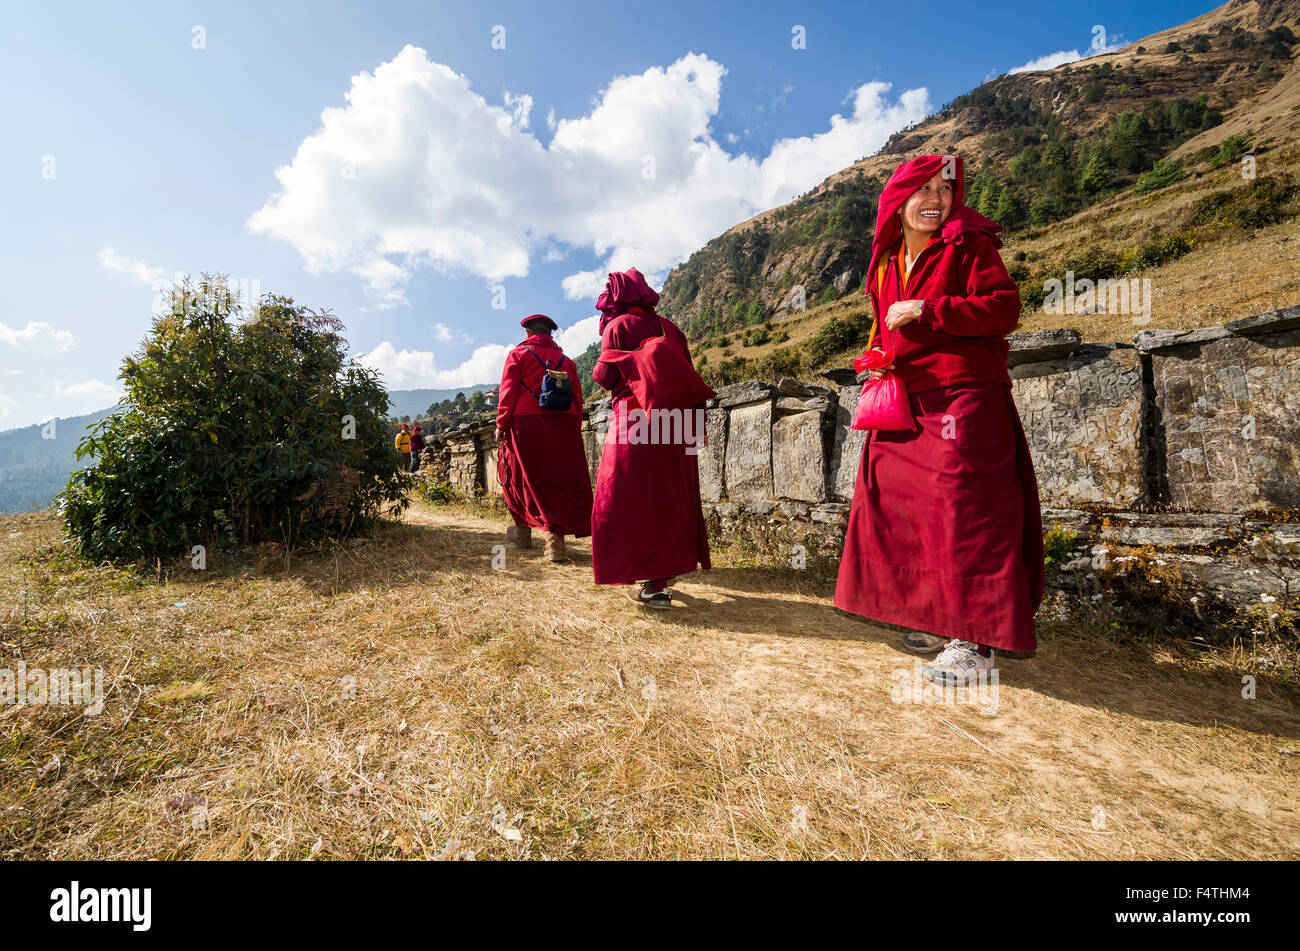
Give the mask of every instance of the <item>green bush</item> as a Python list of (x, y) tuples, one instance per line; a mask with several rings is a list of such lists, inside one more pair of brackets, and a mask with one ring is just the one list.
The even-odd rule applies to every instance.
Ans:
[(1139, 246), (1133, 269), (1141, 270), (1154, 267), (1158, 267), (1177, 259), (1190, 251), (1193, 245), (1193, 235), (1187, 231), (1154, 235)]
[(827, 304), (839, 299), (841, 293), (833, 283), (826, 286), (818, 297), (818, 304)]
[(866, 339), (870, 331), (870, 322), (844, 317), (835, 317), (826, 322), (805, 345), (809, 365), (813, 367), (819, 366), (835, 354), (860, 344), (865, 345)]
[(66, 532), (85, 556), (97, 560), (128, 561), (176, 556), (198, 544), (273, 540), (292, 545), (315, 536), (344, 535), (368, 523), (387, 503), (390, 514), (406, 506), (404, 459), (393, 450), (386, 426), (388, 395), (373, 371), (348, 361), (338, 319), (296, 306), (290, 298), (267, 295), (249, 319), (237, 325), (228, 318), (243, 312), (223, 277), (178, 283), (169, 295), (170, 312), (158, 317), (139, 351), (125, 359), (121, 375), (126, 392), (120, 409), (97, 424), (77, 447), (78, 460), (93, 456), (94, 464), (73, 474), (62, 496)]
[(1239, 159), (1248, 152), (1248, 140), (1244, 134), (1237, 134), (1227, 137), (1222, 141), (1211, 162), (1211, 167), (1216, 169)]
[(444, 481), (429, 478), (417, 480), (415, 493), (417, 497), (428, 504), (444, 505), (458, 500), (458, 497), (450, 484)]
[(1056, 524), (1044, 534), (1045, 567), (1050, 567), (1068, 561), (1079, 534), (1064, 529), (1061, 525)]
[(1267, 176), (1234, 188), (1203, 197), (1194, 204), (1190, 213), (1190, 222), (1195, 225), (1217, 224), (1221, 226), (1248, 229), (1260, 228), (1280, 221), (1288, 216), (1287, 204), (1295, 192), (1295, 186), (1289, 180)]
[(1177, 160), (1162, 159), (1156, 162), (1151, 170), (1141, 176), (1134, 186), (1134, 193), (1141, 195), (1165, 187), (1178, 181), (1183, 178), (1185, 173)]

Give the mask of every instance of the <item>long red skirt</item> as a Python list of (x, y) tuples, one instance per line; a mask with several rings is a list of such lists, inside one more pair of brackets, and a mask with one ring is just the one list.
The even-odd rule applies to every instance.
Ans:
[(614, 406), (598, 472), (592, 519), (592, 553), (595, 584), (623, 584), (672, 577), (711, 567), (706, 526), (701, 504), (697, 455), (689, 455), (681, 444), (628, 444), (627, 413), (637, 405), (631, 400), (620, 400)]
[(591, 534), (592, 491), (581, 430), (581, 420), (576, 414), (555, 412), (542, 415), (515, 415), (511, 417), (507, 437), (498, 447), (498, 475), (507, 507), (517, 522), (552, 533), (585, 537)]
[(917, 432), (869, 431), (858, 475), (835, 595), (837, 608), (908, 628), (1010, 650), (1027, 651), (1037, 647), (1033, 617), (1042, 600), (1044, 559), (1040, 503), (1033, 463), (1008, 385), (988, 384), (947, 387), (910, 394), (911, 407), (920, 427)]

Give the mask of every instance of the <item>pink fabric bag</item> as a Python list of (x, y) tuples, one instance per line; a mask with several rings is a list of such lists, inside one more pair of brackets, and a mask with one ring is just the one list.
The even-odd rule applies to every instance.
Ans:
[(878, 380), (869, 380), (864, 384), (859, 396), (851, 428), (857, 430), (915, 431), (916, 425), (911, 411), (909, 398), (904, 384), (897, 376), (891, 373)]
[[(911, 409), (907, 391), (903, 381), (891, 372), (880, 379), (869, 379), (864, 383), (860, 392), (851, 428), (857, 430), (915, 431), (917, 427)], [(873, 325), (866, 352), (854, 361), (854, 369), (859, 372), (891, 366), (894, 358), (894, 350), (884, 351), (871, 349), (877, 327)]]

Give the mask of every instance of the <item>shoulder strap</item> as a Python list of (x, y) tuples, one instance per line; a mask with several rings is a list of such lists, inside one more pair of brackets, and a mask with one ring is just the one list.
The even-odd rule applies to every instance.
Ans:
[[(880, 264), (878, 268), (877, 275), (878, 291), (877, 304), (883, 294), (883, 285), (886, 268), (889, 260), (887, 256)], [(869, 336), (868, 344), (866, 349), (870, 350), (872, 347), (879, 328), (879, 314), (873, 314), (873, 324)]]
[(543, 368), (544, 370), (548, 370), (552, 369), (549, 364), (549, 361), (545, 361), (530, 347), (525, 344), (520, 345), (530, 352)]

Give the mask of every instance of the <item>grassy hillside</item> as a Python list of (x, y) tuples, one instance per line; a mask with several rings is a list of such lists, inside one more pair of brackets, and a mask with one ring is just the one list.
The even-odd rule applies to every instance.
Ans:
[[(962, 154), (967, 161), (968, 203), (1007, 226), (1004, 258), (1023, 292), (1025, 329), (1072, 326), (1091, 339), (1126, 339), (1136, 329), (1129, 315), (1053, 315), (1041, 313), (1045, 280), (1073, 271), (1077, 277), (1151, 279), (1153, 304), (1148, 327), (1204, 326), (1300, 300), (1290, 264), (1300, 202), (1300, 74), (1295, 66), (1300, 30), (1300, 0), (1249, 0), (1233, 3), (1111, 53), (1046, 71), (1000, 77), (957, 99), (931, 118), (894, 136), (880, 153), (857, 162), (788, 205), (761, 214), (711, 241), (667, 278), (662, 307), (682, 324), (716, 382), (842, 365), (864, 342), (870, 315), (860, 296), (880, 187), (896, 164), (917, 153)], [(1242, 158), (1252, 155), (1254, 178), (1243, 178)]]

